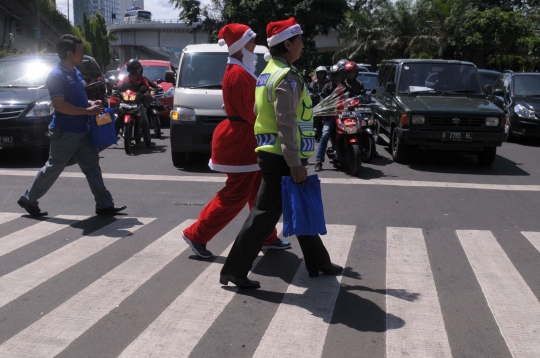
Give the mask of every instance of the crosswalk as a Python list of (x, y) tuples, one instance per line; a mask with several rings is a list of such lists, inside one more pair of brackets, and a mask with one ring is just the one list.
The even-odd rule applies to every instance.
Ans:
[[(164, 224), (158, 218), (126, 217), (105, 221), (92, 228), (84, 227), (91, 218), (85, 216), (63, 215), (37, 220), (22, 219), (20, 214), (0, 212), (0, 226), (6, 234), (0, 238), (0, 268), (3, 259), (11, 258), (10, 262), (33, 243), (51, 244), (49, 250), (29, 263), (21, 261), (21, 265), (0, 273), (0, 358), (73, 356), (73, 346), (85, 339), (101, 337), (89, 334), (95, 327), (115, 321), (115, 312), (129, 301), (141, 295), (141, 290), (177, 260), (187, 260), (192, 254), (180, 233), (195, 221), (190, 219), (178, 223), (166, 230), (150, 230)], [(422, 228), (387, 227), (384, 235), (374, 239), (385, 242), (385, 295), (382, 307), (386, 315), (383, 345), (380, 356), (426, 358), (455, 356), (456, 336), (440, 296), (450, 294), (437, 284), (434, 269), (436, 264)], [(223, 322), (219, 317), (232, 315), (233, 303), (239, 292), (235, 286), (222, 287), (218, 282), (219, 271), (232, 245), (232, 237), (215, 260), (195, 266), (196, 273), (160, 311), (142, 324), (136, 323), (131, 334), (118, 332), (118, 338), (106, 337), (115, 344), (106, 356), (128, 358), (151, 357), (179, 357), (200, 356), (200, 345), (211, 344), (212, 334)], [(265, 324), (248, 351), (233, 356), (265, 357), (374, 357), (372, 353), (348, 349), (328, 351), (330, 332), (336, 329), (335, 311), (343, 289), (342, 276), (324, 276), (310, 278), (304, 264), (299, 264), (273, 304), (271, 315), (261, 323), (249, 321), (249, 316), (229, 324)], [(501, 336), (512, 358), (540, 358), (540, 306), (537, 289), (532, 289), (492, 232), (483, 230), (455, 230), (456, 250), (465, 257), (471, 268), (464, 268), (478, 284), (486, 304), (499, 331), (491, 334)], [(22, 312), (13, 312), (11, 308), (23, 301), (31, 310), (38, 310), (47, 298), (30, 294), (41, 288), (58, 289), (55, 285), (71, 284), (53, 279), (71, 271), (83, 262), (97, 260), (97, 254), (112, 252), (113, 244), (126, 240), (148, 239), (152, 232), (160, 232), (131, 256), (114, 263), (108, 271), (75, 293), (58, 301), (55, 306), (24, 325), (11, 326), (9, 318), (16, 319)], [(322, 237), (334, 263), (356, 269), (357, 262), (353, 250), (355, 239), (363, 236), (355, 225), (327, 225), (328, 234)], [(516, 232), (516, 239), (540, 253), (540, 232)], [(62, 246), (54, 246), (52, 239), (66, 230), (82, 227), (80, 234)], [(362, 340), (363, 331), (351, 329), (351, 347), (356, 347), (354, 340)], [(128, 314), (137, 315), (139, 310), (152, 310), (142, 302), (139, 308), (126, 308)], [(262, 251), (254, 264), (254, 271), (268, 259)], [(18, 223), (14, 232), (9, 231), (10, 223), (17, 220), (26, 220), (24, 228)], [(166, 283), (173, 286), (183, 272), (178, 272)], [(100, 340), (87, 343), (92, 347), (100, 347)], [(27, 297), (33, 297), (32, 302), (26, 303)], [(471, 358), (483, 355), (471, 353)], [(229, 356), (225, 353), (216, 356)]]

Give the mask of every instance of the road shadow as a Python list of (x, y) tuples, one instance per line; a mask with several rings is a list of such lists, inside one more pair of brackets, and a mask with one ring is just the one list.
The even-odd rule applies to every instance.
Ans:
[[(168, 147), (165, 145), (161, 145), (155, 144), (157, 145), (153, 148), (147, 148), (143, 142), (137, 144), (132, 147), (132, 154), (129, 156), (134, 156), (134, 157), (142, 155), (146, 155), (158, 153), (163, 153), (167, 152)], [(118, 143), (120, 144), (116, 146), (112, 146), (108, 147), (108, 149), (113, 150), (118, 150), (125, 151), (125, 149), (123, 143)]]
[[(9, 148), (0, 148), (0, 168), (14, 168), (12, 169), (21, 168), (40, 168), (44, 166), (48, 159), (49, 152), (49, 148), (34, 148), (30, 149), (22, 148), (13, 149)], [(69, 166), (76, 164), (75, 160), (72, 157), (66, 166)]]
[(524, 138), (516, 137), (516, 138), (512, 140), (512, 143), (525, 146), (532, 147), (540, 147), (540, 138)]
[[(342, 164), (335, 160), (332, 160), (331, 163), (332, 168), (324, 168), (323, 166), (323, 171), (332, 171), (341, 173), (351, 178), (356, 178), (368, 180), (370, 179), (387, 178), (393, 178), (398, 176), (385, 174), (382, 170), (380, 170), (373, 166), (375, 161), (379, 160), (378, 158), (369, 163), (363, 163), (359, 173), (355, 176), (349, 174), (346, 165)], [(383, 162), (390, 161), (386, 158), (383, 158)]]
[(181, 167), (177, 167), (178, 170), (183, 172), (190, 173), (207, 174), (211, 173), (215, 174), (218, 173), (209, 168), (208, 164), (211, 157), (210, 153), (191, 153), (186, 155), (186, 160), (185, 164)]

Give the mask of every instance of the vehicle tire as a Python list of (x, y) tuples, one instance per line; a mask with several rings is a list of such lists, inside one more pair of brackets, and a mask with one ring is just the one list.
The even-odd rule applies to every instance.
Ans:
[(406, 149), (397, 135), (398, 132), (397, 127), (394, 127), (392, 131), (391, 142), (391, 150), (392, 156), (394, 161), (398, 163), (402, 163), (405, 161), (406, 155)]
[(159, 115), (154, 115), (154, 130), (155, 136), (157, 139), (161, 139), (161, 125)]
[(133, 143), (132, 143), (134, 132), (134, 127), (133, 122), (129, 122), (128, 124), (124, 124), (123, 129), (124, 143), (125, 153), (128, 155), (132, 155), (132, 147)]
[(360, 140), (360, 144), (362, 160), (365, 164), (371, 162), (374, 157), (376, 152), (375, 139), (370, 135), (363, 135)]
[(186, 154), (184, 153), (175, 152), (171, 151), (172, 158), (173, 164), (176, 167), (183, 167), (185, 166), (186, 158)]
[(379, 135), (379, 134), (381, 130), (380, 124), (377, 120), (377, 128), (374, 135), (374, 139), (376, 144), (383, 145), (390, 145), (384, 141)]
[(349, 171), (349, 175), (356, 176), (360, 173), (362, 162), (361, 149), (359, 143), (353, 143), (348, 146), (347, 152), (347, 163)]
[(485, 147), (484, 150), (477, 153), (477, 158), (480, 165), (485, 166), (491, 166), (493, 163), (496, 157), (496, 147)]
[(506, 142), (515, 142), (516, 138), (514, 134), (513, 136), (512, 130), (511, 121), (509, 118), (508, 123), (508, 132), (506, 140)]

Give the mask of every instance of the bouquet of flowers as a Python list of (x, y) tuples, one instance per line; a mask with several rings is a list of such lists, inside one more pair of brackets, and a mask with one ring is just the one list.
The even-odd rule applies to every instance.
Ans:
[(346, 90), (345, 86), (341, 84), (336, 87), (336, 88), (331, 95), (321, 100), (322, 101), (313, 108), (313, 116), (334, 116), (340, 114), (345, 107), (345, 103), (349, 98), (349, 94)]

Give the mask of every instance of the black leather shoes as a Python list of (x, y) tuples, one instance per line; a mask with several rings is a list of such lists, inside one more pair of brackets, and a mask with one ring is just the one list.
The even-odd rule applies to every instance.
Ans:
[(227, 285), (229, 281), (234, 284), (239, 288), (244, 289), (255, 289), (260, 288), (260, 284), (258, 281), (254, 281), (247, 279), (249, 278), (241, 279), (237, 278), (231, 275), (225, 274), (220, 274), (220, 278), (219, 282), (223, 285)]
[(95, 213), (98, 215), (115, 215), (120, 212), (126, 209), (128, 207), (124, 206), (119, 207), (115, 206), (112, 206), (107, 208), (101, 209), (96, 209)]
[(36, 217), (47, 216), (49, 212), (43, 211), (37, 206), (33, 206), (19, 199), (17, 202), (19, 206), (20, 206), (24, 209), (32, 216)]
[(317, 277), (319, 276), (319, 272), (321, 272), (327, 275), (338, 275), (343, 272), (343, 267), (340, 266), (332, 263), (330, 263), (330, 264), (318, 270), (310, 270), (309, 272), (309, 276), (312, 277)]

